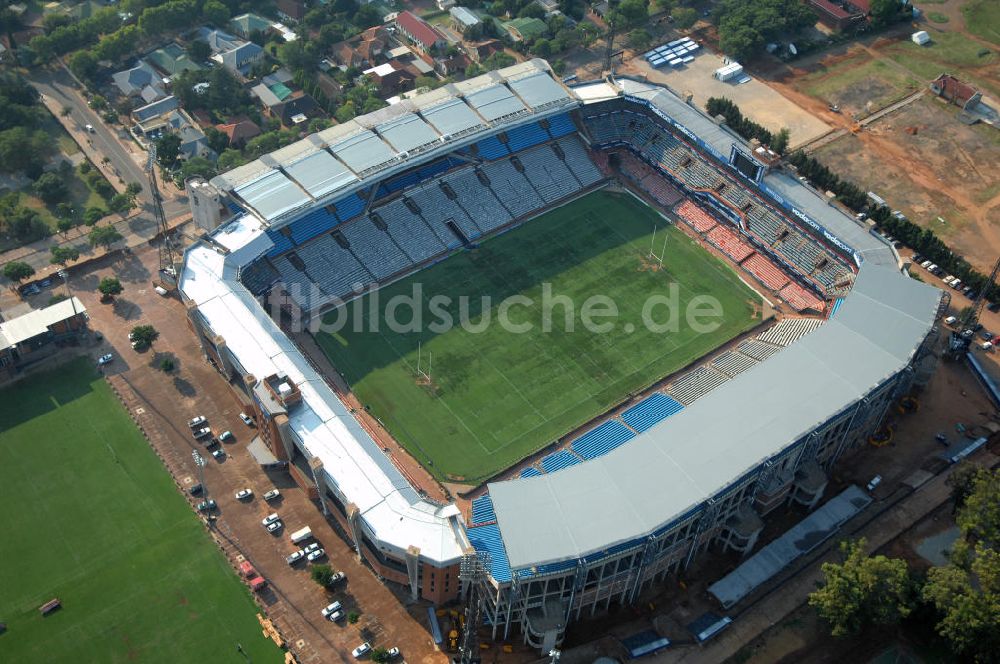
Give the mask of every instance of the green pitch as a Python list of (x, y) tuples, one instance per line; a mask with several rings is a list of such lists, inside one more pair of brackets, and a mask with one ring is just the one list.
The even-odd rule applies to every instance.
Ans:
[[(251, 597), (178, 492), (166, 470), (88, 360), (78, 360), (0, 391), (0, 482), (5, 500), (0, 521), (0, 622), (7, 622), (7, 632), (0, 636), (0, 659), (10, 662), (242, 662), (236, 643), (256, 662), (279, 662), (282, 653), (262, 637)], [(43, 619), (37, 608), (52, 598), (60, 598), (63, 608)]]
[[(324, 323), (343, 327), (316, 334), (319, 343), (362, 402), (420, 462), (441, 479), (471, 483), (489, 477), (622, 402), (627, 396), (680, 369), (759, 322), (760, 298), (725, 265), (632, 196), (596, 192), (444, 261), (325, 316)], [(678, 309), (682, 312), (696, 295), (714, 296), (724, 313), (715, 332), (698, 334), (681, 319), (678, 331), (660, 333), (644, 326), (642, 312), (649, 296), (669, 296), (671, 284), (678, 284)], [(612, 325), (607, 333), (587, 331), (580, 322), (583, 303), (593, 295), (605, 295), (617, 305), (619, 316), (594, 320)], [(391, 331), (386, 324), (387, 305), (395, 295), (413, 295), (415, 285), (421, 287), (419, 307), (395, 309), (395, 320), (413, 323), (412, 309), (419, 309), (423, 331)], [(522, 299), (507, 311), (515, 325), (531, 324), (532, 330), (517, 334), (496, 323), (501, 301), (516, 294), (533, 300), (527, 307)], [(541, 304), (546, 282), (554, 297), (565, 296), (575, 304), (574, 329), (569, 331), (562, 306)], [(461, 321), (462, 296), (469, 296), (467, 329), (457, 325), (447, 331), (427, 329), (446, 315)], [(654, 306), (652, 320), (665, 324), (668, 309)], [(659, 256), (667, 239), (662, 270), (649, 256), (651, 246)], [(489, 316), (490, 324), (481, 331), (471, 330)], [(488, 310), (479, 305), (484, 294), (492, 298)], [(549, 311), (550, 331), (543, 330), (543, 315)], [(448, 296), (450, 304), (435, 303), (434, 296)], [(378, 311), (378, 332), (370, 327)]]

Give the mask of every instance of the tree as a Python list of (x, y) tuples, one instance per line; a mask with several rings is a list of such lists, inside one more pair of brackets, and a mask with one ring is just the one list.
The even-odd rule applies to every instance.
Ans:
[(166, 373), (171, 373), (175, 368), (175, 362), (170, 358), (163, 358), (160, 363), (160, 369)]
[(326, 564), (312, 565), (310, 572), (312, 580), (324, 588), (330, 586), (334, 572), (330, 565)]
[(790, 130), (786, 127), (784, 127), (775, 135), (769, 147), (778, 154), (783, 154), (787, 149), (790, 138)]
[(247, 162), (247, 160), (239, 150), (231, 149), (225, 149), (220, 155), (217, 161), (216, 165), (219, 171), (224, 172), (230, 170)]
[(614, 24), (618, 31), (626, 31), (644, 24), (648, 21), (648, 0), (621, 0), (621, 2), (608, 13), (608, 22)]
[(42, 174), (37, 180), (32, 187), (34, 193), (46, 203), (50, 205), (53, 205), (66, 198), (68, 194), (68, 190), (65, 179), (52, 172)]
[[(658, 11), (670, 14), (675, 8), (676, 6), (676, 0), (654, 0), (654, 4), (655, 4)], [(674, 18), (676, 19), (676, 15)]]
[(542, 38), (538, 38), (531, 44), (531, 52), (541, 58), (546, 58), (550, 56), (552, 52), (552, 44), (548, 39)]
[(19, 284), (25, 280), (31, 277), (35, 274), (34, 268), (30, 265), (21, 261), (11, 261), (4, 265), (3, 274), (8, 280), (13, 281)]
[(370, 659), (377, 664), (386, 664), (389, 660), (388, 649), (377, 647), (370, 652)]
[(151, 347), (159, 337), (159, 333), (152, 325), (140, 325), (132, 328), (129, 338), (132, 343), (134, 349), (141, 350)]
[(356, 624), (360, 618), (360, 614), (356, 611), (350, 611), (347, 616), (347, 621), (351, 624)]
[(628, 41), (629, 47), (635, 50), (644, 50), (648, 48), (652, 41), (652, 36), (647, 29), (636, 29), (629, 34)]
[(1000, 549), (1000, 470), (990, 471), (983, 469), (972, 482), (972, 489), (966, 498), (956, 520), (963, 535), (969, 542), (980, 542), (989, 547)]
[(78, 77), (85, 80), (91, 80), (97, 72), (98, 68), (98, 60), (90, 51), (82, 50), (73, 54), (69, 59), (69, 66), (72, 72)]
[(198, 62), (202, 62), (208, 59), (211, 54), (211, 48), (206, 41), (198, 39), (190, 42), (186, 49), (189, 56), (194, 60)]
[(136, 207), (136, 197), (125, 192), (113, 195), (108, 204), (111, 212), (124, 215)]
[(698, 12), (694, 8), (688, 7), (680, 7), (671, 12), (674, 19), (674, 27), (679, 30), (687, 30), (694, 26), (698, 19)]
[(213, 127), (208, 127), (205, 131), (206, 138), (210, 149), (220, 155), (229, 145), (229, 137), (223, 132)]
[(97, 207), (88, 207), (83, 214), (83, 221), (88, 226), (93, 226), (108, 214), (107, 210)]
[(877, 28), (884, 27), (896, 21), (902, 14), (904, 6), (901, 0), (872, 0), (871, 5), (871, 18), (873, 26)]
[(124, 290), (122, 285), (118, 279), (114, 277), (103, 277), (99, 283), (98, 290), (102, 295), (102, 300), (108, 300), (119, 294)]
[(207, 0), (204, 4), (202, 10), (202, 15), (205, 20), (214, 25), (221, 28), (226, 26), (231, 16), (230, 12), (226, 5), (216, 0)]
[(168, 133), (163, 135), (155, 141), (157, 153), (157, 161), (165, 168), (171, 169), (178, 163), (180, 153), (181, 139), (178, 134)]
[(962, 461), (951, 473), (946, 479), (946, 485), (951, 488), (951, 496), (953, 504), (953, 514), (963, 507), (968, 497), (973, 491), (975, 483), (981, 472), (987, 472), (983, 468), (967, 461)]
[(979, 542), (968, 554), (969, 562), (960, 565), (953, 562), (945, 566), (932, 568), (928, 573), (928, 578), (923, 590), (923, 598), (937, 609), (941, 616), (936, 628), (939, 634), (947, 640), (955, 652), (971, 661), (984, 662), (995, 662), (1000, 651), (1000, 631), (997, 627), (1000, 622), (1000, 552)]
[(53, 264), (58, 264), (64, 267), (70, 262), (78, 259), (80, 255), (79, 250), (71, 246), (53, 246), (51, 249), (51, 253), (50, 262)]
[(182, 163), (175, 176), (174, 181), (178, 187), (182, 187), (184, 182), (191, 177), (199, 176), (208, 180), (216, 174), (216, 167), (208, 160), (202, 157), (194, 157)]
[(66, 216), (60, 216), (57, 221), (57, 228), (61, 233), (65, 234), (74, 227), (75, 223), (72, 217)]
[(112, 226), (99, 226), (92, 229), (88, 236), (89, 241), (92, 246), (102, 246), (107, 250), (115, 243), (123, 239), (123, 236)]
[(843, 559), (842, 563), (824, 563), (821, 568), (825, 578), (824, 586), (809, 595), (809, 604), (815, 608), (820, 616), (830, 623), (832, 636), (842, 636), (858, 633), (868, 625), (892, 625), (909, 615), (914, 606), (914, 589), (905, 560), (891, 559), (881, 555), (871, 557), (865, 553), (866, 540), (840, 542), (840, 549)]
[(352, 100), (348, 100), (335, 111), (335, 117), (339, 123), (345, 123), (354, 118), (357, 114), (354, 102)]

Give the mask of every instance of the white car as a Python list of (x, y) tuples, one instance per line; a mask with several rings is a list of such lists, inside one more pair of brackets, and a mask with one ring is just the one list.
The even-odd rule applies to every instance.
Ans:
[(231, 441), (234, 437), (231, 431), (227, 430), (219, 434), (219, 440), (223, 442), (227, 442)]
[(320, 544), (318, 542), (314, 542), (301, 549), (307, 554), (312, 553), (320, 548)]
[(400, 655), (400, 651), (398, 647), (393, 647), (388, 650), (386, 654), (388, 658), (395, 658)]
[(196, 440), (198, 440), (211, 435), (211, 428), (207, 427), (202, 427), (204, 428), (192, 430), (192, 434)]
[(280, 516), (276, 513), (272, 513), (266, 517), (262, 521), (262, 525), (266, 527), (280, 520)]
[(278, 489), (272, 489), (264, 494), (263, 497), (265, 501), (270, 501), (278, 498), (281, 495)]
[(85, 129), (87, 132), (92, 134), (95, 133), (95, 129), (93, 125), (91, 124), (85, 124)]
[(267, 525), (266, 529), (268, 532), (273, 534), (283, 528), (283, 524), (280, 520)]
[(363, 656), (370, 652), (371, 646), (369, 642), (365, 642), (353, 649), (352, 654), (355, 658), (359, 659)]
[(314, 551), (313, 551), (307, 555), (307, 561), (313, 562), (325, 556), (325, 549), (320, 548)]
[(236, 500), (243, 500), (248, 499), (253, 496), (253, 492), (251, 488), (247, 488), (239, 491), (235, 493)]
[(328, 620), (332, 622), (337, 622), (343, 619), (346, 615), (341, 611), (339, 610), (332, 613), (328, 616)]
[(323, 608), (321, 613), (324, 618), (329, 618), (331, 614), (337, 611), (341, 610), (342, 606), (339, 601), (336, 601)]
[(346, 579), (346, 573), (339, 571), (333, 574), (330, 579), (329, 585), (333, 585), (333, 584)]
[(286, 561), (288, 565), (293, 565), (300, 560), (305, 557), (306, 553), (300, 549), (295, 551), (286, 557)]
[(97, 362), (98, 366), (102, 366), (112, 362), (114, 359), (114, 355), (109, 353), (100, 357)]
[(240, 418), (247, 426), (253, 426), (253, 420), (246, 413), (242, 412), (238, 414)]
[(189, 428), (194, 429), (199, 428), (208, 421), (205, 416), (200, 415), (188, 421)]

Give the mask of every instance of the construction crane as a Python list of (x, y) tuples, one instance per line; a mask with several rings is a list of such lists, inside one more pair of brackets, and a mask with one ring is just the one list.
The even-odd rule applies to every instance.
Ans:
[(998, 258), (988, 278), (973, 300), (971, 306), (965, 310), (959, 321), (958, 328), (952, 332), (950, 340), (950, 350), (956, 357), (967, 352), (976, 331), (983, 309), (989, 301), (989, 297), (995, 286), (996, 280), (1000, 274), (1000, 258)]
[(157, 157), (156, 143), (152, 143), (149, 149), (146, 167), (150, 192), (153, 203), (154, 213), (157, 229), (157, 234), (160, 238), (158, 249), (159, 266), (158, 275), (160, 286), (169, 290), (175, 289), (177, 284), (176, 273), (174, 265), (174, 257), (170, 239), (168, 235), (168, 227), (162, 205), (162, 199), (158, 187), (155, 172), (155, 165)]

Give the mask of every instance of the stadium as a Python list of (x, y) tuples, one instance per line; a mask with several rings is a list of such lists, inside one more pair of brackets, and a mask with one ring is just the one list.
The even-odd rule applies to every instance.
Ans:
[[(883, 239), (774, 164), (774, 155), (743, 140), (669, 90), (631, 79), (608, 79), (566, 87), (540, 59), (434, 90), (313, 135), (211, 180), (187, 183), (194, 220), (205, 233), (186, 253), (179, 284), (191, 325), (208, 357), (258, 417), (262, 444), (254, 453), (262, 465), (286, 465), (379, 576), (408, 587), (412, 596), (441, 604), (468, 592), (470, 560), (484, 561), (487, 573), (477, 581), (484, 621), (497, 639), (516, 633), (545, 652), (561, 641), (568, 622), (635, 600), (709, 548), (751, 552), (764, 525), (760, 517), (787, 501), (819, 507), (832, 465), (878, 433), (891, 406), (930, 377), (942, 293), (907, 276), (894, 249)], [(382, 436), (343, 402), (335, 377), (320, 371), (300, 345), (299, 321), (324, 321), (360, 302), (410, 286), (415, 277), (437, 290), (493, 281), (504, 294), (530, 292), (540, 280), (573, 284), (605, 272), (621, 298), (673, 278), (689, 291), (707, 290), (735, 311), (721, 331), (669, 353), (611, 335), (602, 349), (544, 340), (508, 362), (520, 380), (552, 372), (552, 356), (568, 367), (520, 402), (479, 369), (456, 376), (460, 366), (480, 366), (462, 330), (429, 337), (403, 334), (370, 342), (341, 332), (311, 336), (396, 440), (437, 478), (487, 483), (467, 511), (432, 499), (377, 440)], [(612, 388), (578, 396), (565, 416), (541, 398), (589, 379), (573, 373), (570, 359), (592, 358)], [(433, 402), (478, 391), (473, 410), (487, 411), (480, 426), (457, 432)], [(860, 509), (866, 500), (847, 491), (818, 508)], [(764, 327), (762, 311), (771, 304), (801, 314)], [(644, 370), (615, 371), (616, 364), (642, 353)], [(718, 590), (723, 608), (752, 591)], [(518, 425), (537, 400), (537, 422)], [(491, 449), (486, 433), (504, 444)], [(558, 438), (558, 450), (539, 452)]]

